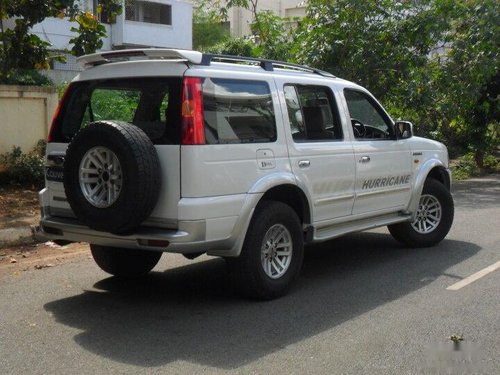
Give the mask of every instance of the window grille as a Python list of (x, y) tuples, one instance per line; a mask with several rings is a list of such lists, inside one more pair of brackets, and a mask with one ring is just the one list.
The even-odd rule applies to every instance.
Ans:
[(153, 2), (128, 0), (125, 5), (125, 19), (131, 21), (168, 25), (172, 25), (172, 6), (167, 4), (151, 3)]

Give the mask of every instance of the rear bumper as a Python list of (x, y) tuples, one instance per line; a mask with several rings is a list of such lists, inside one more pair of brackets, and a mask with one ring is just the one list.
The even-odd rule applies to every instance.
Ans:
[(58, 240), (74, 242), (86, 242), (97, 245), (138, 249), (151, 250), (163, 252), (186, 253), (194, 253), (207, 251), (211, 249), (231, 248), (230, 242), (226, 240), (218, 241), (206, 241), (206, 224), (205, 220), (199, 220), (179, 222), (179, 229), (174, 230), (146, 227), (139, 227), (136, 232), (126, 235), (117, 235), (106, 232), (97, 231), (90, 228), (73, 219), (56, 217), (46, 217), (41, 220), (39, 232), (37, 234), (38, 237), (49, 240)]

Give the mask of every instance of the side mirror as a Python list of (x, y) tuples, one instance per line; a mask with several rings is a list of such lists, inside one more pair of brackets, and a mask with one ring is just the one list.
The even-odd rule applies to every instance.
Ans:
[(400, 139), (407, 139), (412, 137), (413, 135), (413, 125), (411, 122), (407, 121), (396, 121), (395, 125), (397, 138)]

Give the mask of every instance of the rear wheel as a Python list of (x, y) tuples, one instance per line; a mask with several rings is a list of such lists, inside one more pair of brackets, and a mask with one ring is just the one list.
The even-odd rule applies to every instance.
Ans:
[(388, 226), (389, 231), (394, 238), (403, 244), (414, 247), (427, 247), (432, 246), (442, 241), (449, 231), (453, 222), (454, 212), (454, 206), (451, 194), (445, 186), (435, 179), (429, 178), (425, 183), (419, 203), (415, 218), (412, 222), (408, 222), (400, 223)]
[(162, 253), (160, 252), (131, 249), (125, 249), (91, 244), (90, 247), (93, 258), (99, 267), (104, 271), (118, 277), (130, 278), (142, 276), (151, 271), (161, 258)]
[(243, 293), (251, 297), (267, 300), (279, 297), (287, 293), (293, 281), (299, 274), (303, 259), (303, 235), (299, 218), (292, 208), (282, 202), (265, 201), (258, 206), (250, 224), (240, 256), (236, 258), (228, 258), (227, 260), (232, 278)]

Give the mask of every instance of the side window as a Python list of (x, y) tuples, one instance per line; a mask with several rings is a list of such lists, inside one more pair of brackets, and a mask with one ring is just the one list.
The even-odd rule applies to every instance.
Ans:
[(274, 142), (276, 138), (276, 126), (271, 93), (267, 82), (224, 79), (206, 78), (203, 83), (203, 104), (206, 140), (208, 144), (251, 143)]
[(389, 139), (393, 138), (393, 132), (392, 125), (390, 121), (376, 104), (365, 94), (361, 92), (353, 90), (345, 89), (344, 94), (350, 115), (351, 123), (355, 138), (360, 140), (365, 139), (371, 140), (374, 139)]
[(337, 108), (336, 103), (329, 88), (320, 86), (290, 85), (284, 86), (284, 92), (292, 135), (294, 142), (328, 141), (339, 140), (343, 139), (343, 135)]

